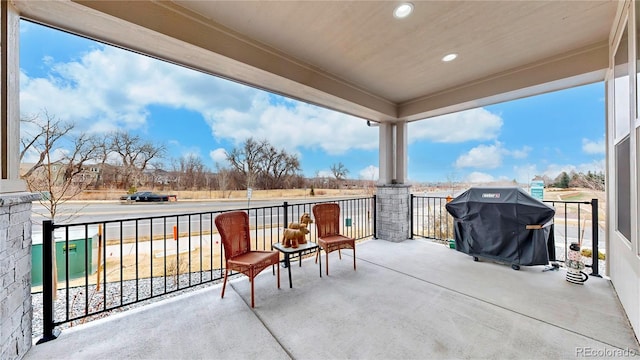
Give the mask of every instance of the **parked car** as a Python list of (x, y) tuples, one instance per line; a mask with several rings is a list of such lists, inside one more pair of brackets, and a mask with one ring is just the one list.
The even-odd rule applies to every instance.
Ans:
[(175, 195), (156, 194), (156, 193), (147, 191), (143, 192), (138, 192), (131, 194), (124, 195), (120, 197), (120, 201), (125, 203), (140, 202), (160, 202), (177, 201), (177, 196)]

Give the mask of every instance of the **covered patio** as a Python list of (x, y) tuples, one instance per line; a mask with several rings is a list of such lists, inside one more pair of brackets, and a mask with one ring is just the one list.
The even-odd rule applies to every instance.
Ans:
[(370, 240), (358, 244), (357, 259), (358, 271), (353, 271), (347, 250), (341, 262), (335, 252), (330, 255), (331, 275), (319, 278), (317, 266), (310, 259), (292, 269), (294, 287), (289, 289), (284, 271), (281, 289), (277, 289), (270, 271), (263, 272), (256, 280), (256, 308), (251, 310), (249, 283), (245, 276), (232, 281), (224, 299), (220, 299), (220, 286), (213, 286), (63, 331), (59, 339), (32, 347), (25, 359), (61, 358), (85, 359), (129, 358), (151, 359), (166, 358), (265, 358), (272, 359), (383, 358), (396, 359), (419, 358), (569, 358), (586, 356), (611, 357), (640, 352), (640, 348), (610, 281), (606, 279), (590, 278), (583, 287), (564, 281), (565, 270), (543, 272), (544, 266), (525, 267), (516, 272), (507, 265), (489, 262), (474, 262), (471, 257), (428, 240), (409, 240), (397, 243), (379, 240)]
[[(1, 305), (0, 358), (280, 358), (426, 358), (569, 357), (587, 355), (586, 351), (604, 351), (599, 358), (626, 354), (610, 351), (639, 351), (630, 323), (640, 333), (639, 181), (640, 127), (637, 61), (640, 57), (640, 4), (636, 1), (447, 1), (415, 2), (413, 15), (402, 19), (392, 15), (396, 1), (260, 1), (95, 1), (75, 0), (43, 1), (1, 1), (0, 148), (0, 251)], [(19, 57), (20, 19), (32, 21), (361, 118), (363, 126), (378, 126), (379, 153), (376, 213), (377, 236), (385, 241), (370, 241), (358, 246), (358, 272), (333, 260), (331, 276), (320, 279), (312, 263), (294, 271), (294, 288), (277, 289), (267, 273), (257, 279), (257, 308), (247, 306), (249, 284), (244, 278), (233, 283), (226, 298), (220, 301), (217, 286), (63, 332), (58, 340), (31, 347), (31, 203), (40, 195), (28, 193), (19, 173), (20, 137), (20, 61)], [(567, 284), (561, 272), (541, 272), (539, 268), (524, 268), (519, 272), (498, 264), (472, 262), (469, 257), (423, 240), (410, 240), (410, 182), (408, 176), (409, 122), (604, 80), (606, 88), (607, 261), (612, 281), (591, 278), (584, 287)]]

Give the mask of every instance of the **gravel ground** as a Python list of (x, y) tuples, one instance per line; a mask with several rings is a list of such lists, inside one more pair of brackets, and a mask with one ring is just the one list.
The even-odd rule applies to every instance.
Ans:
[[(179, 277), (179, 290), (177, 290), (175, 277), (166, 278), (162, 277), (133, 280), (115, 283), (108, 283), (97, 291), (95, 285), (70, 288), (67, 301), (67, 289), (58, 290), (55, 303), (54, 318), (57, 323), (66, 320), (66, 314), (67, 302), (69, 306), (69, 319), (84, 315), (87, 308), (92, 314), (99, 311), (103, 312), (59, 325), (60, 330), (108, 316), (112, 314), (143, 306), (148, 304), (193, 291), (222, 282), (220, 271), (214, 271), (213, 275), (215, 280), (211, 281), (211, 273), (207, 272), (202, 273), (202, 281), (199, 273), (184, 274)], [(33, 319), (32, 326), (32, 338), (37, 339), (42, 336), (43, 328), (43, 311), (42, 292), (32, 294)], [(190, 275), (192, 287), (188, 287), (190, 282)], [(230, 279), (238, 275), (230, 276)], [(105, 297), (107, 300), (105, 309)]]

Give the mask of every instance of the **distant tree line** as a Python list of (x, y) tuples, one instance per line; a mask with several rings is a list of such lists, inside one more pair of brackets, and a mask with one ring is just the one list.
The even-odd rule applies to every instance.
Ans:
[(303, 188), (339, 188), (348, 183), (347, 178), (348, 170), (341, 162), (330, 166), (332, 176), (323, 177), (318, 174), (312, 178), (305, 178), (301, 173), (301, 165), (297, 155), (288, 152), (284, 149), (279, 149), (264, 139), (260, 140), (248, 138), (241, 144), (230, 151), (226, 157), (226, 164), (217, 163), (214, 171), (210, 171), (203, 163), (201, 158), (196, 155), (189, 155), (173, 161), (173, 166), (171, 170), (164, 170), (161, 165), (156, 165), (154, 171), (156, 179), (154, 186), (166, 189), (179, 190), (220, 190), (225, 191), (251, 189), (280, 189)]
[(571, 171), (570, 173), (563, 172), (554, 179), (551, 179), (545, 175), (543, 178), (546, 186), (550, 186), (558, 188), (586, 188), (599, 191), (605, 191), (605, 176), (603, 172), (594, 172), (588, 171), (587, 173)]
[[(40, 114), (21, 118), (21, 173), (30, 191), (46, 194), (42, 201), (49, 211), (52, 218), (56, 215), (57, 205), (75, 196), (85, 189), (121, 189), (125, 191), (134, 191), (138, 189), (163, 190), (218, 190), (227, 191), (251, 188), (259, 189), (310, 188), (337, 188), (345, 185), (348, 169), (341, 163), (331, 165), (332, 177), (304, 178), (301, 173), (301, 166), (298, 156), (276, 147), (265, 140), (248, 139), (227, 154), (226, 165), (217, 163), (213, 171), (205, 166), (199, 155), (191, 154), (167, 161), (167, 150), (164, 144), (150, 141), (121, 130), (101, 135), (93, 135), (77, 131), (74, 123), (61, 120), (45, 111)], [(22, 163), (26, 158), (36, 160), (30, 164)]]
[(266, 140), (259, 141), (249, 138), (240, 146), (233, 149), (227, 156), (227, 160), (231, 166), (231, 170), (237, 174), (242, 185), (246, 188), (278, 189), (283, 188), (300, 187), (301, 183), (304, 179), (300, 174), (301, 169), (299, 160), (297, 155), (288, 153), (283, 149), (278, 149), (271, 144)]

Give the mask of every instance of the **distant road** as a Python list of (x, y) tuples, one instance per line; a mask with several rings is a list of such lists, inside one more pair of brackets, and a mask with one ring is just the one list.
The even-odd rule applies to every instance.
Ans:
[[(194, 214), (247, 208), (247, 200), (242, 200), (224, 200), (184, 201), (161, 203), (144, 203), (124, 204), (114, 201), (107, 201), (69, 202), (59, 206), (56, 224), (71, 224), (97, 222), (177, 215)], [(199, 216), (180, 216), (168, 218), (166, 224), (159, 220), (153, 224), (153, 234), (158, 235), (164, 232), (172, 234), (174, 224), (178, 226), (181, 233), (190, 227), (196, 231), (201, 226), (206, 230), (212, 228), (211, 220), (207, 217), (203, 218), (201, 224)], [(556, 243), (565, 242), (570, 243), (582, 238), (584, 246), (590, 247), (592, 236), (589, 225), (586, 230), (578, 229), (577, 219), (566, 224), (562, 221), (556, 224), (555, 231)], [(285, 200), (291, 205), (306, 203), (331, 201), (356, 198), (355, 196), (344, 196), (342, 197), (322, 197), (287, 199), (251, 200), (249, 207), (253, 208), (281, 206)], [(251, 224), (259, 225), (275, 223), (284, 223), (283, 214), (268, 210), (264, 211), (251, 211)], [(106, 232), (108, 238), (119, 238), (121, 229), (123, 237), (134, 237), (137, 224), (133, 221), (123, 221), (121, 226), (117, 223), (110, 224)], [(49, 218), (45, 207), (34, 201), (32, 216), (32, 224), (33, 234), (42, 233), (42, 221)], [(139, 231), (143, 234), (149, 232), (151, 227), (148, 222), (141, 221), (137, 226)], [(440, 197), (446, 196), (450, 193), (445, 191), (436, 193), (415, 193), (419, 196)], [(605, 236), (604, 230), (599, 226), (599, 237), (602, 249)], [(354, 214), (359, 213), (357, 209), (349, 209)]]
[[(64, 203), (59, 206), (56, 216), (56, 224), (70, 224), (107, 221), (152, 217), (192, 214), (239, 209), (246, 209), (248, 205), (247, 200), (224, 200), (180, 201), (175, 202), (122, 204), (114, 201), (89, 201), (85, 202), (77, 201)], [(291, 204), (331, 201), (354, 198), (354, 196), (344, 196), (342, 197), (311, 197), (299, 199), (285, 199), (251, 200), (249, 205), (252, 208), (281, 206), (286, 201)], [(49, 218), (48, 211), (39, 202), (34, 202), (32, 212), (33, 233), (42, 233), (42, 221)], [(179, 221), (185, 223), (183, 228), (187, 228), (186, 217), (181, 217)], [(261, 222), (267, 218), (259, 216)], [(132, 221), (130, 227), (134, 226)]]

